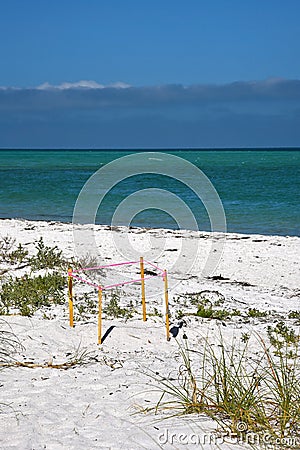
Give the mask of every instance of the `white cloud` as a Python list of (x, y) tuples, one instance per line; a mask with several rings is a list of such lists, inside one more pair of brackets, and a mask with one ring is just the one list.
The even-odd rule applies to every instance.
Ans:
[(98, 82), (91, 80), (79, 80), (81, 81), (70, 83), (72, 82), (64, 82), (58, 85), (51, 85), (50, 83), (46, 82), (36, 87), (36, 89), (41, 90), (51, 90), (55, 89), (59, 90), (78, 89), (100, 89), (111, 88), (122, 89), (130, 87), (130, 85), (122, 82), (117, 82), (109, 85), (99, 84)]

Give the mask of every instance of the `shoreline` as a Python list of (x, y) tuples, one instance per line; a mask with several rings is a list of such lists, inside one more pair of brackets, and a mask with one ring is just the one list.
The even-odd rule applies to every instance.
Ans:
[[(168, 228), (160, 227), (152, 227), (130, 226), (119, 225), (113, 226), (106, 224), (85, 224), (81, 226), (98, 227), (105, 229), (109, 228), (112, 230), (115, 228), (121, 229), (138, 230), (142, 230), (146, 232), (153, 230), (162, 230), (166, 232), (185, 232), (205, 234), (216, 234), (228, 236), (234, 235), (247, 236), (260, 236), (268, 238), (299, 238), (300, 240), (300, 235), (296, 235), (288, 234), (285, 235), (281, 234), (268, 234), (256, 232), (249, 233), (236, 231), (226, 231), (225, 233), (217, 231), (201, 230), (177, 229)], [(21, 222), (38, 223), (51, 225), (58, 224), (69, 226), (73, 226), (73, 222), (71, 221), (54, 220), (38, 219), (39, 220), (25, 218), (13, 217), (8, 218), (0, 217), (0, 223), (4, 221), (14, 221)]]

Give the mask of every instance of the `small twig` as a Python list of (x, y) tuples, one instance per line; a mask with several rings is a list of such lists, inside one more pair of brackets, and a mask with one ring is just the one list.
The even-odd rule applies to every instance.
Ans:
[(12, 362), (2, 363), (1, 362), (0, 367), (7, 367), (5, 368), (12, 367), (16, 367), (37, 368), (46, 368), (61, 369), (66, 370), (80, 363), (77, 361), (65, 362), (61, 364), (57, 364), (47, 363), (42, 364), (30, 362), (26, 362), (14, 361), (16, 362)]

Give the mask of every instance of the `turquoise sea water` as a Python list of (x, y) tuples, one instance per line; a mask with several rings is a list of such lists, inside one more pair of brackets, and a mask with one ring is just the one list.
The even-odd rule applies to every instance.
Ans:
[[(300, 150), (287, 150), (186, 150), (169, 152), (193, 163), (206, 174), (218, 192), (225, 210), (229, 232), (289, 235), (300, 235)], [(70, 222), (77, 197), (84, 184), (94, 172), (107, 163), (133, 152), (128, 151), (64, 150), (55, 151), (47, 150), (0, 150), (0, 218), (22, 218), (34, 220), (45, 220)], [(184, 200), (194, 213), (200, 230), (210, 230), (209, 220), (203, 206), (190, 190), (173, 180), (157, 175), (147, 175), (143, 174), (126, 180), (118, 184), (106, 196), (97, 217), (97, 223), (110, 224), (113, 213), (120, 202), (130, 194), (138, 190), (153, 187), (170, 190)], [(133, 226), (177, 228), (174, 219), (162, 211), (151, 209), (137, 215), (132, 222)]]

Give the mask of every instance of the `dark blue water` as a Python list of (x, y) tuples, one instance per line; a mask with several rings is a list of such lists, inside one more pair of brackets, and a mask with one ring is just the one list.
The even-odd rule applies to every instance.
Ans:
[[(190, 161), (202, 170), (209, 178), (218, 192), (225, 210), (229, 232), (253, 233), (287, 235), (300, 235), (300, 150), (287, 150), (217, 150), (169, 151), (173, 154)], [(22, 218), (34, 220), (54, 220), (68, 222), (72, 221), (73, 210), (77, 197), (85, 183), (93, 173), (108, 162), (134, 152), (114, 151), (73, 151), (1, 150), (0, 155), (0, 177), (1, 181), (0, 200), (0, 218)], [(122, 200), (137, 190), (154, 187), (165, 189), (178, 195), (192, 210), (197, 220), (199, 228), (203, 230), (210, 230), (210, 223), (205, 209), (197, 197), (188, 189), (175, 180), (157, 175), (145, 174), (122, 181), (106, 195), (97, 218), (97, 223), (110, 224), (115, 209)], [(132, 226), (176, 228), (177, 224), (172, 217), (162, 211), (150, 209), (135, 216)]]

